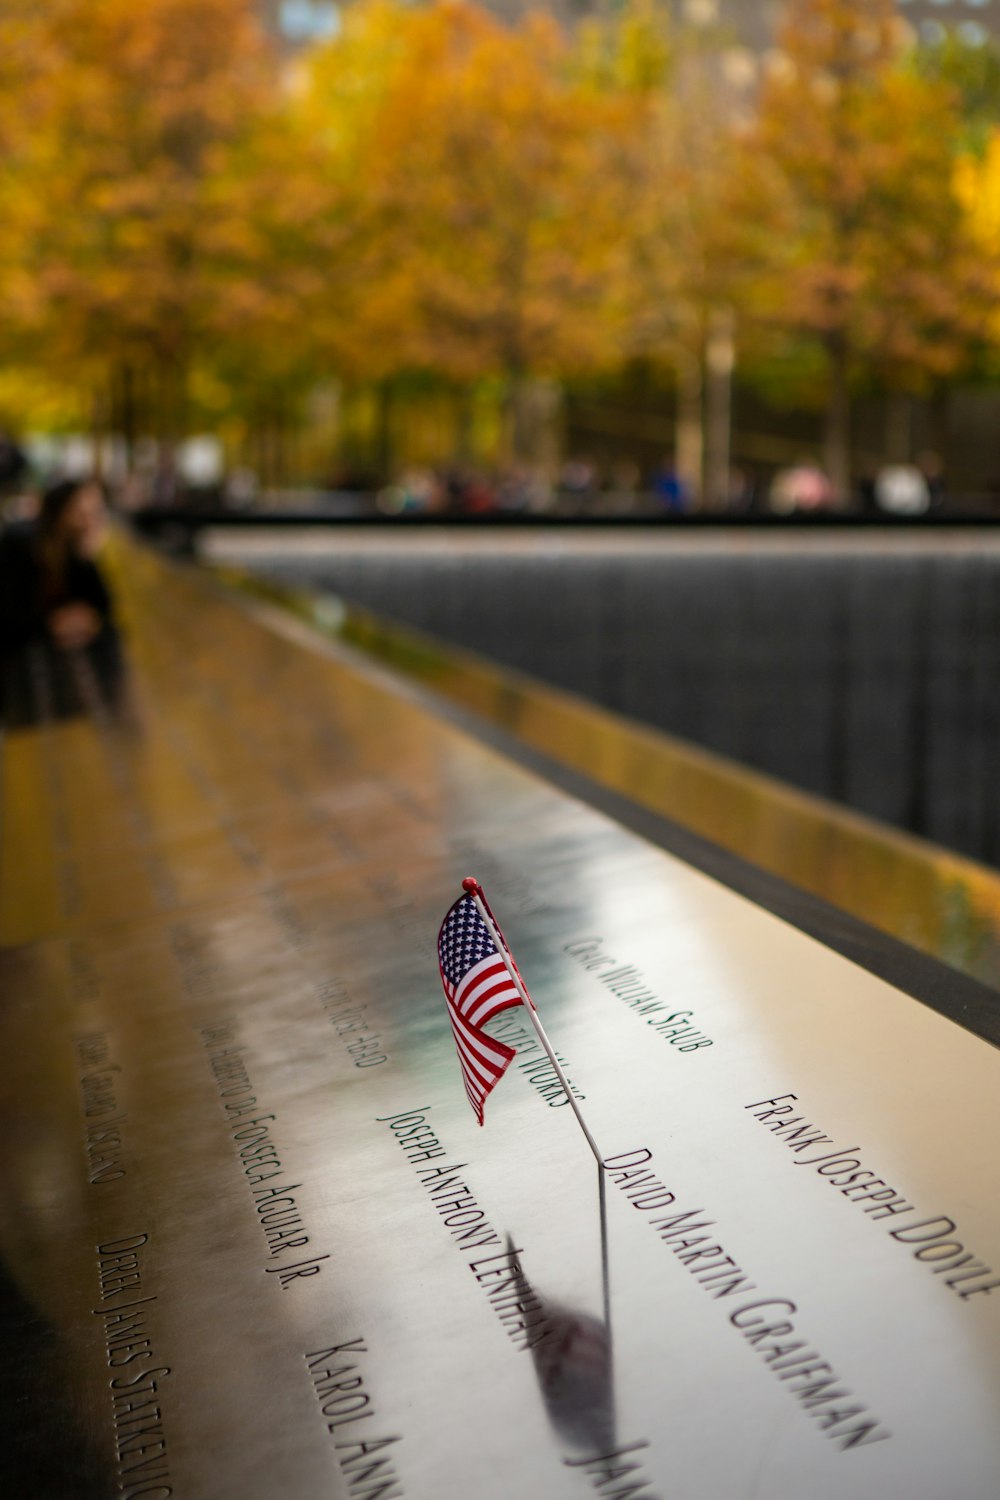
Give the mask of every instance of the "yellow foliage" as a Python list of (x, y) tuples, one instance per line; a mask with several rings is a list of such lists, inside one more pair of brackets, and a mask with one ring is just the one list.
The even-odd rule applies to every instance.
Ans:
[(315, 58), (303, 107), (316, 135), (328, 148), (330, 177), (350, 210), (363, 277), (348, 273), (358, 295), (351, 314), (355, 369), (394, 350), (397, 366), (430, 369), (462, 381), (489, 374), (580, 368), (603, 358), (601, 304), (619, 232), (616, 185), (606, 175), (619, 118), (614, 98), (573, 71), (568, 40), (549, 17), (529, 16), (517, 27), (506, 26), (473, 5), (441, 2), (416, 11), (374, 0), (351, 8), (343, 37)]
[(990, 279), (955, 190), (954, 162), (959, 130), (956, 102), (948, 88), (903, 66), (898, 31), (889, 0), (795, 0), (783, 39), (786, 66), (770, 75), (763, 92), (753, 144), (767, 165), (771, 210), (778, 231), (768, 273), (773, 291), (761, 291), (777, 321), (818, 337), (842, 362), (862, 360), (905, 387), (955, 372), (976, 345), (991, 298)]
[(213, 412), (282, 409), (331, 376), (359, 385), (411, 374), (459, 385), (612, 369), (640, 351), (681, 362), (699, 356), (714, 311), (736, 309), (741, 340), (804, 334), (825, 347), (837, 340), (855, 364), (911, 386), (955, 373), (978, 345), (1000, 288), (1000, 149), (995, 140), (982, 163), (956, 157), (955, 105), (947, 88), (902, 67), (891, 0), (792, 0), (782, 63), (765, 78), (753, 121), (727, 107), (710, 49), (695, 46), (647, 0), (569, 33), (541, 14), (508, 24), (466, 0), (364, 0), (345, 8), (343, 34), (281, 66), (256, 27), (256, 0), (0, 0), (0, 328), (8, 362), (30, 367), (61, 388), (102, 391), (128, 374), (133, 387), (188, 389)]
[(954, 176), (955, 193), (967, 217), (972, 234), (983, 248), (984, 253), (994, 257), (1000, 257), (1000, 129), (991, 135), (982, 158), (969, 153), (961, 155), (955, 163)]
[(3, 16), (0, 43), (12, 32), (31, 56), (27, 73), (16, 79), (0, 73), (0, 114), (10, 146), (2, 167), (4, 215), (2, 271), (12, 337), (33, 349), (36, 361), (85, 381), (121, 364), (182, 371), (210, 312), (201, 266), (210, 229), (204, 191), (220, 145), (241, 128), (265, 77), (260, 42), (248, 0), (48, 0), (27, 19)]

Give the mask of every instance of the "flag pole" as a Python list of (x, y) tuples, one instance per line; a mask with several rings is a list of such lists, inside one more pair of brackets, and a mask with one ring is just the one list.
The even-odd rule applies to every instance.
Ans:
[(574, 1097), (568, 1080), (557, 1058), (541, 1022), (536, 1008), (524, 984), (488, 907), (480, 883), (470, 876), (462, 881), (463, 889), (472, 896), (478, 910), (491, 935), (498, 954), (501, 958), (521, 998), (530, 1020), (556, 1073), (571, 1107), (601, 1170), (603, 1166), (601, 1154)]

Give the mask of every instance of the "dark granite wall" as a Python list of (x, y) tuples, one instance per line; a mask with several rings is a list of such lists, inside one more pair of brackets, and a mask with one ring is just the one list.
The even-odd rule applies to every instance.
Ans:
[(327, 589), (796, 784), (991, 863), (1000, 864), (1000, 695), (1000, 556), (810, 552), (678, 555), (522, 555), (420, 551), (280, 563), (268, 570)]

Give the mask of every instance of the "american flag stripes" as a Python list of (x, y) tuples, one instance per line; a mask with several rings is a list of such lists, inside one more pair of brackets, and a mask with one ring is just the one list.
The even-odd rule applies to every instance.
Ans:
[(465, 1088), (480, 1125), (484, 1123), (485, 1100), (505, 1072), (515, 1054), (514, 1049), (489, 1036), (481, 1027), (503, 1010), (523, 1004), (522, 998), (471, 893), (458, 898), (447, 914), (439, 932), (438, 947), (440, 973), (459, 1056)]

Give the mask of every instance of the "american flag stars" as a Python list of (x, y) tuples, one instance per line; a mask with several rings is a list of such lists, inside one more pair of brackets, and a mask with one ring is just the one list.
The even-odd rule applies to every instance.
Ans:
[(439, 968), (467, 1094), (481, 1126), (486, 1099), (515, 1055), (514, 1049), (490, 1037), (482, 1028), (491, 1019), (505, 1009), (523, 1004), (522, 997), (470, 893), (464, 895), (451, 907), (440, 929), (438, 940)]

